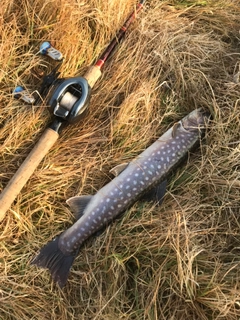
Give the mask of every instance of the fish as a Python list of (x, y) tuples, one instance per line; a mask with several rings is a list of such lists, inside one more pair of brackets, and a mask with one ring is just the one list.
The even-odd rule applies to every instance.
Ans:
[(169, 175), (188, 155), (199, 143), (207, 127), (210, 117), (209, 113), (201, 108), (194, 110), (177, 122), (151, 145), (129, 163), (120, 164), (110, 171), (116, 176), (98, 191), (93, 195), (83, 195), (71, 197), (66, 201), (76, 218), (76, 222), (70, 227), (45, 245), (33, 259), (30, 263), (40, 267), (49, 269), (53, 281), (57, 283), (61, 288), (66, 284), (70, 271), (72, 265), (81, 247), (86, 240), (97, 232), (105, 227), (131, 207), (136, 201), (144, 197), (155, 201), (160, 204), (166, 191), (167, 179)]

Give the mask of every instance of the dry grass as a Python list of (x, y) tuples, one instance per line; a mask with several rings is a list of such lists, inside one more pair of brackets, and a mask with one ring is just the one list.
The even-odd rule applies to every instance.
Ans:
[[(84, 121), (66, 129), (24, 188), (1, 225), (0, 249), (0, 320), (59, 319), (109, 320), (122, 319), (170, 320), (193, 319), (240, 319), (240, 209), (240, 130), (240, 89), (240, 9), (238, 0), (172, 0), (164, 1), (152, 0), (132, 27), (127, 37), (104, 70), (104, 75), (93, 90), (89, 115)], [(1, 101), (0, 122), (0, 189), (4, 187), (27, 155), (51, 119), (45, 106), (33, 107), (22, 104), (11, 97), (12, 88), (17, 84), (24, 84), (30, 91), (39, 85), (40, 73), (50, 69), (49, 62), (36, 54), (40, 43), (48, 38), (67, 57), (61, 68), (62, 76), (82, 75), (89, 65), (93, 63), (133, 8), (135, 1), (119, 0), (104, 1), (98, 0), (80, 1), (2, 0), (0, 10), (1, 41), (0, 60)], [(93, 193), (110, 180), (109, 168), (132, 159), (176, 121), (193, 109), (203, 105), (211, 111), (213, 119), (202, 146), (170, 179), (167, 193), (162, 206), (157, 207), (152, 203), (137, 202), (123, 217), (106, 229), (102, 235), (87, 242), (75, 262), (67, 285), (62, 291), (51, 283), (48, 272), (30, 266), (29, 261), (43, 244), (70, 225), (73, 219), (64, 201), (72, 195)]]

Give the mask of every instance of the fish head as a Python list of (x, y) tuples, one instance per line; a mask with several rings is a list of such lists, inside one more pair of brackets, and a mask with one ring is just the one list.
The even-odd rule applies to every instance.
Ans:
[(194, 110), (181, 120), (182, 125), (185, 130), (192, 132), (197, 132), (206, 129), (207, 124), (210, 118), (210, 114), (201, 108), (199, 108)]

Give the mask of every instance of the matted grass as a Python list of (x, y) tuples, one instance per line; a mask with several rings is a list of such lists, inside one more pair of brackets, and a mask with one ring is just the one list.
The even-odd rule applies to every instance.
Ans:
[[(41, 163), (16, 200), (1, 225), (0, 246), (0, 320), (59, 319), (109, 320), (122, 319), (174, 320), (189, 319), (240, 319), (240, 172), (240, 103), (240, 19), (239, 0), (173, 0), (166, 1), (152, 0), (147, 5), (104, 70), (103, 75), (94, 88), (88, 115), (82, 122), (66, 128), (57, 142)], [(124, 0), (94, 0), (84, 1), (2, 0), (0, 11), (1, 35), (0, 66), (1, 96), (0, 123), (0, 189), (4, 187), (30, 151), (50, 121), (47, 106), (31, 107), (13, 99), (10, 92), (19, 83), (32, 91), (39, 86), (41, 73), (51, 70), (50, 61), (36, 54), (42, 41), (49, 40), (64, 53), (65, 61), (61, 68), (61, 75), (66, 77), (84, 73), (97, 58), (132, 10), (136, 2)], [(195, 108), (202, 106), (210, 110), (213, 118), (201, 146), (169, 180), (168, 190), (162, 205), (158, 207), (151, 203), (138, 202), (120, 219), (107, 228), (99, 237), (90, 239), (82, 249), (74, 264), (66, 287), (61, 290), (51, 282), (48, 272), (29, 265), (30, 260), (47, 241), (70, 226), (74, 219), (65, 203), (66, 199), (77, 194), (93, 194), (112, 178), (108, 171), (115, 165), (131, 160), (149, 145), (176, 121)]]

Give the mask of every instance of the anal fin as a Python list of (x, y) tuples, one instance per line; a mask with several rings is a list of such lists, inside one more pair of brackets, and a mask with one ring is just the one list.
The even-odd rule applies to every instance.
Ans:
[(66, 202), (70, 207), (70, 208), (74, 215), (77, 220), (84, 214), (84, 210), (92, 198), (94, 196), (88, 195), (83, 195), (81, 196), (76, 196), (69, 198)]

